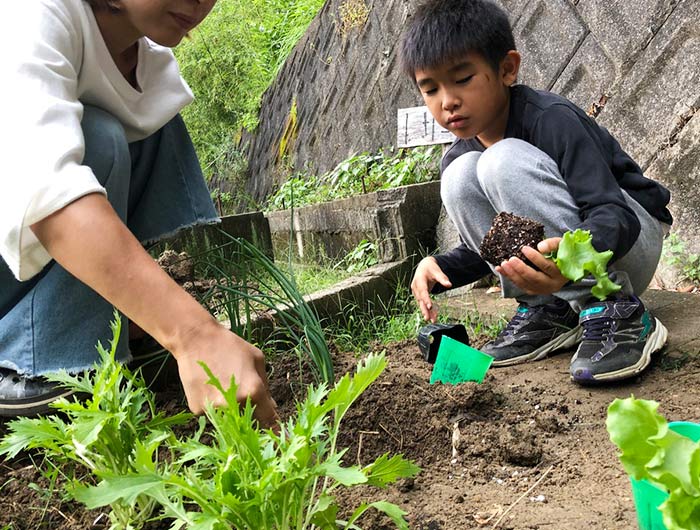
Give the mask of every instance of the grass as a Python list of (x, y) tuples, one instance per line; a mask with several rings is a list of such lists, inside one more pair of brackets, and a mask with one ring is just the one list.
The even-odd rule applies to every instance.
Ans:
[[(325, 267), (315, 265), (295, 264), (292, 267), (292, 271), (297, 288), (301, 294), (305, 295), (328, 288), (351, 276), (351, 273), (341, 269)], [(274, 263), (282, 270), (288, 269), (288, 264), (279, 261)]]

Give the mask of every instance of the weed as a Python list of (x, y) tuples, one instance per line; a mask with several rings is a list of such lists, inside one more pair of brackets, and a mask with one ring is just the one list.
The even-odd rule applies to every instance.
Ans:
[(665, 263), (678, 269), (682, 275), (683, 279), (696, 284), (700, 282), (700, 255), (688, 251), (686, 243), (675, 233), (671, 233), (664, 243), (662, 256)]
[(307, 172), (295, 174), (282, 184), (278, 191), (269, 197), (266, 207), (266, 211), (271, 211), (320, 203), (415, 183), (426, 182), (437, 178), (437, 161), (439, 157), (439, 150), (434, 146), (424, 148), (390, 150), (376, 154), (362, 153), (351, 157), (342, 162), (331, 171), (321, 176), (314, 175)]
[(364, 270), (378, 263), (378, 249), (376, 243), (363, 239), (359, 244), (346, 255), (344, 259), (337, 264), (337, 267), (344, 268), (346, 272), (353, 274)]
[(338, 31), (344, 39), (352, 30), (362, 28), (366, 23), (369, 17), (370, 9), (364, 0), (344, 0), (339, 7), (339, 14), (340, 22), (338, 26)]

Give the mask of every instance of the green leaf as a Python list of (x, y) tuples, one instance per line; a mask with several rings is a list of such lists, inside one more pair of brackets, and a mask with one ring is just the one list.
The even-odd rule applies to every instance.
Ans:
[(666, 435), (668, 428), (666, 421), (657, 411), (659, 404), (653, 401), (639, 400), (632, 397), (625, 399), (615, 399), (609, 407), (606, 425), (611, 441), (622, 450), (620, 458), (626, 472), (638, 480), (647, 475), (646, 466), (654, 459), (659, 449), (653, 441)]
[(335, 498), (332, 496), (324, 493), (319, 498), (312, 512), (311, 522), (322, 529), (335, 530), (337, 529), (336, 519), (337, 517), (338, 507)]
[(364, 471), (368, 476), (368, 484), (374, 486), (381, 487), (385, 487), (400, 478), (407, 478), (416, 476), (420, 472), (420, 468), (411, 462), (403, 458), (402, 455), (395, 455), (390, 458), (388, 454), (384, 454), (378, 458), (375, 462), (365, 467)]
[(581, 280), (588, 274), (592, 274), (598, 283), (592, 288), (592, 294), (600, 300), (605, 300), (609, 294), (619, 291), (622, 287), (608, 279), (607, 264), (613, 255), (612, 251), (608, 250), (601, 253), (595, 250), (592, 244), (592, 237), (590, 231), (577, 229), (564, 233), (561, 241), (553, 259), (563, 276), (572, 281), (576, 282)]
[(138, 474), (140, 475), (122, 476), (114, 476), (108, 479), (105, 479), (96, 486), (92, 487), (80, 487), (75, 490), (75, 499), (84, 503), (89, 509), (93, 509), (113, 504), (118, 501), (123, 501), (129, 504), (133, 504), (139, 496), (151, 492), (154, 488), (163, 488), (163, 483), (162, 478), (155, 474)]
[(398, 506), (394, 504), (384, 501), (379, 501), (373, 503), (360, 505), (355, 511), (345, 525), (346, 528), (353, 528), (355, 520), (356, 521), (369, 509), (373, 508), (384, 513), (390, 517), (399, 530), (409, 530), (408, 522), (403, 518), (407, 513)]

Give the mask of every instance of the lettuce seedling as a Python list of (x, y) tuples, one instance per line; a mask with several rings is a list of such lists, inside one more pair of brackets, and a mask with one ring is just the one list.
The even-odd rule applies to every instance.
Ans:
[(578, 229), (574, 231), (569, 231), (564, 234), (556, 252), (552, 253), (551, 257), (565, 278), (575, 282), (579, 281), (589, 273), (598, 281), (591, 291), (593, 295), (600, 300), (605, 300), (607, 296), (620, 290), (621, 286), (610, 280), (608, 276), (607, 265), (613, 254), (610, 250), (601, 253), (595, 250), (592, 244), (592, 237), (590, 231)]
[(669, 497), (659, 508), (662, 513), (664, 524), (667, 530), (700, 530), (700, 444), (671, 430), (665, 418), (657, 412), (658, 402), (631, 398), (617, 399), (609, 406), (606, 424), (612, 442), (616, 444), (621, 451), (620, 459), (626, 472), (636, 480), (647, 480), (670, 493)]

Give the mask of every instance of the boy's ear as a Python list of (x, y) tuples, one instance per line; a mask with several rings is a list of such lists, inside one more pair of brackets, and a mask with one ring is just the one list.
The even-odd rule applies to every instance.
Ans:
[(501, 78), (505, 86), (511, 86), (517, 82), (518, 75), (521, 62), (521, 55), (515, 50), (509, 50), (501, 62)]

